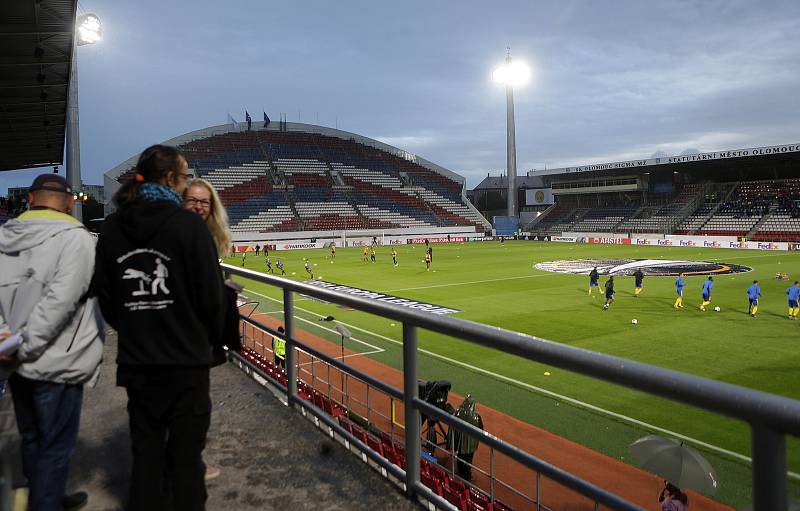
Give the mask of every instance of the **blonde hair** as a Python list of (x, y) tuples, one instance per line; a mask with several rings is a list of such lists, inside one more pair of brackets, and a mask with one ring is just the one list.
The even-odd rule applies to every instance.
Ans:
[(229, 228), (227, 213), (218, 194), (212, 185), (207, 180), (200, 178), (196, 178), (187, 183), (185, 194), (192, 186), (197, 186), (205, 188), (210, 193), (210, 212), (206, 222), (217, 249), (219, 257), (224, 257), (228, 254), (231, 241), (231, 236)]

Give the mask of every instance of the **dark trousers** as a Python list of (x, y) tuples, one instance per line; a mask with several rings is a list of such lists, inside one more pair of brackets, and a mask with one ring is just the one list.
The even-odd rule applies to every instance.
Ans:
[(457, 474), (462, 478), (468, 481), (472, 480), (471, 464), (473, 463), (474, 452), (472, 453), (457, 453)]
[(165, 368), (142, 370), (121, 367), (118, 376), (118, 384), (126, 387), (128, 395), (128, 410), (133, 460), (128, 511), (155, 511), (167, 508), (166, 502), (172, 502), (171, 509), (191, 511), (204, 510), (207, 496), (204, 479), (205, 471), (202, 455), (210, 422), (211, 404), (209, 393), (209, 368)]
[(32, 380), (14, 374), (9, 381), (13, 399), (18, 429), (22, 438), (22, 467), (29, 489), (28, 511), (49, 511), (62, 509), (61, 503), (64, 496), (70, 461), (75, 449), (78, 435), (83, 391), (83, 386)]
[(281, 356), (277, 355), (274, 355), (274, 364), (276, 367), (278, 366), (285, 369), (285, 355)]

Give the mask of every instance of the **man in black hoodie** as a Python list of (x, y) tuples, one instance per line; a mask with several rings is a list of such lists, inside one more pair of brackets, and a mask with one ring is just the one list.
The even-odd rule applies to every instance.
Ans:
[(126, 388), (129, 399), (128, 405), (133, 461), (128, 510), (160, 509), (167, 498), (165, 488), (172, 491), (172, 500), (183, 509), (204, 509), (206, 496), (202, 455), (210, 419), (209, 368), (212, 363), (212, 347), (221, 341), (224, 316), (223, 284), (215, 246), (201, 216), (181, 208), (181, 195), (188, 176), (186, 161), (174, 147), (153, 146), (143, 152), (132, 175), (121, 187), (113, 199), (119, 210), (106, 218), (98, 243), (94, 285), (104, 317), (119, 333), (117, 384)]

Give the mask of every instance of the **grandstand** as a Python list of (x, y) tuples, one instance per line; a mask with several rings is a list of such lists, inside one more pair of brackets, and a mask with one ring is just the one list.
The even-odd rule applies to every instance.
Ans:
[(549, 207), (529, 208), (526, 228), (538, 234), (560, 234), (564, 232), (591, 233), (722, 236), (742, 237), (762, 241), (800, 241), (800, 144), (707, 153), (697, 155), (573, 167), (528, 173), (542, 179), (543, 186), (551, 188), (556, 202)]
[[(258, 124), (253, 130), (244, 130), (232, 125), (217, 126), (189, 133), (166, 142), (179, 147), (185, 155), (193, 172), (211, 182), (219, 192), (229, 214), (232, 232), (241, 235), (282, 232), (420, 228), (433, 230), (444, 227), (461, 227), (468, 231), (483, 233), (490, 225), (466, 199), (463, 177), (414, 155), (371, 139), (342, 131), (305, 124), (294, 123)], [(115, 191), (121, 178), (134, 167), (135, 156), (106, 173), (107, 199)]]

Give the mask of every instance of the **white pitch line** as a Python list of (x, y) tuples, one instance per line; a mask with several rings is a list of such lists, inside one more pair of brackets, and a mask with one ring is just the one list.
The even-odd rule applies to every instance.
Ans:
[[(615, 412), (533, 385), (456, 360), (430, 351), (422, 348), (418, 348), (419, 352), (444, 361), (500, 380), (505, 381), (590, 410), (604, 414), (641, 427), (675, 437), (702, 447), (734, 458), (752, 464), (752, 458), (699, 440), (664, 428), (659, 427), (637, 419)], [(344, 325), (382, 339), (399, 346), (403, 346), (401, 342), (371, 331), (340, 321)], [(800, 473), (788, 472), (787, 476), (800, 481)], [(249, 292), (280, 303), (279, 300), (254, 291)], [(323, 317), (318, 314), (300, 307), (294, 307), (298, 309), (316, 316)]]
[[(319, 328), (335, 334), (338, 336), (342, 335), (338, 331), (331, 329), (319, 324), (301, 317), (295, 318)], [(385, 351), (385, 349), (371, 344), (353, 337), (350, 337), (349, 340), (362, 344), (380, 352)], [(248, 291), (254, 293), (269, 299), (273, 300), (278, 301), (278, 300), (261, 294), (254, 291)], [(298, 307), (298, 309), (306, 311), (319, 317), (325, 317), (322, 316)], [(263, 312), (259, 312), (256, 314), (264, 314)], [(276, 311), (279, 312), (283, 315), (283, 311)]]
[(417, 290), (446, 287), (477, 284), (491, 282), (495, 282), (513, 280), (534, 278), (550, 276), (554, 276), (557, 274), (552, 273), (548, 274), (541, 274), (511, 277), (463, 282), (451, 283), (418, 287), (404, 288), (379, 291), (383, 293), (402, 291)]
[[(378, 349), (378, 350), (359, 353), (354, 353), (344, 356), (344, 358), (348, 358), (358, 356), (368, 355), (385, 352), (385, 349)], [(300, 366), (311, 365), (312, 361), (299, 364)], [(331, 357), (341, 361), (342, 357), (340, 356), (335, 356), (331, 355)], [(309, 356), (313, 356), (310, 353)]]

